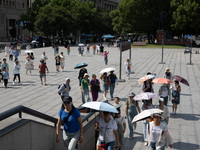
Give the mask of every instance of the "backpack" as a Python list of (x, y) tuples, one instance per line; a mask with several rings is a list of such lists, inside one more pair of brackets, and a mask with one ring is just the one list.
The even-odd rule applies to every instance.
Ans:
[[(59, 90), (61, 86), (64, 85), (65, 88), (67, 88), (66, 84), (63, 83), (62, 85), (61, 83), (58, 87)], [(62, 94), (58, 92), (59, 96), (60, 95)]]

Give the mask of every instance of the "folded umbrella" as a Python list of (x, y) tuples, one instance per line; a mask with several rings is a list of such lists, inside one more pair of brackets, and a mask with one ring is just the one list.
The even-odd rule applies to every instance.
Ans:
[(77, 69), (88, 66), (88, 64), (86, 63), (81, 63), (77, 64), (74, 68), (75, 69)]
[(147, 119), (148, 118), (152, 116), (153, 114), (158, 113), (163, 113), (163, 111), (157, 108), (153, 109), (149, 109), (145, 110), (138, 114), (133, 118), (132, 123)]
[(106, 72), (115, 71), (117, 69), (113, 68), (106, 68), (100, 71), (101, 75), (102, 74)]
[(156, 83), (168, 84), (172, 83), (172, 81), (166, 78), (157, 78), (155, 79), (151, 82)]
[(149, 100), (150, 99), (159, 97), (160, 96), (154, 93), (149, 92), (145, 92), (143, 93), (137, 94), (134, 98), (134, 100)]
[(179, 75), (176, 75), (172, 76), (172, 78), (188, 86), (189, 86), (189, 84), (187, 80), (182, 77), (178, 76)]
[(113, 106), (107, 103), (103, 102), (89, 102), (85, 103), (81, 106), (84, 107), (100, 111), (112, 112), (113, 113), (118, 113), (117, 109)]

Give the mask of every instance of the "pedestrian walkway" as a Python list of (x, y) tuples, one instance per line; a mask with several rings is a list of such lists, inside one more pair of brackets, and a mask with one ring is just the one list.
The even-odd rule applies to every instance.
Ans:
[[(64, 82), (66, 77), (71, 79), (71, 87), (70, 96), (72, 96), (75, 106), (78, 107), (81, 103), (81, 90), (79, 86), (78, 76), (79, 70), (73, 68), (76, 64), (84, 62), (85, 63), (89, 63), (87, 69), (91, 79), (92, 74), (96, 74), (99, 80), (101, 70), (107, 67), (112, 67), (116, 68), (115, 74), (119, 77), (119, 49), (115, 47), (105, 47), (105, 50), (109, 51), (108, 60), (108, 65), (105, 66), (103, 56), (95, 55), (85, 55), (86, 49), (85, 46), (84, 56), (78, 56), (78, 47), (71, 47), (71, 52), (68, 57), (66, 48), (60, 47), (60, 52), (64, 51), (65, 59), (65, 72), (56, 72), (56, 69), (53, 50), (50, 46), (46, 48), (33, 49), (35, 57), (34, 63), (35, 68), (32, 72), (32, 76), (26, 76), (24, 67), (25, 61), (25, 54), (23, 49), (21, 56), (18, 57), (21, 65), (21, 79), (22, 85), (12, 85), (13, 73), (12, 74), (13, 62), (8, 61), (10, 68), (9, 70), (10, 76), (8, 87), (6, 90), (1, 83), (0, 86), (0, 113), (18, 105), (22, 105), (57, 118), (61, 103), (61, 99), (57, 92), (58, 88), (58, 85)], [(199, 99), (200, 91), (200, 54), (192, 54), (192, 61), (195, 65), (187, 65), (189, 62), (189, 54), (184, 54), (184, 49), (164, 49), (164, 60), (165, 64), (158, 64), (161, 60), (161, 49), (146, 49), (138, 48), (136, 49), (132, 48), (132, 54), (131, 59), (133, 66), (132, 70), (135, 73), (130, 75), (130, 80), (127, 80), (124, 65), (122, 65), (122, 80), (126, 78), (126, 82), (120, 82), (116, 86), (114, 96), (119, 96), (123, 105), (121, 111), (124, 116), (124, 104), (128, 97), (129, 92), (133, 92), (137, 94), (141, 92), (141, 86), (136, 83), (137, 80), (148, 72), (156, 73), (158, 77), (163, 77), (165, 68), (169, 67), (173, 75), (179, 75), (187, 79), (190, 84), (190, 88), (180, 83), (182, 90), (177, 115), (171, 115), (169, 122), (169, 131), (174, 140), (174, 149), (179, 150), (195, 150), (200, 149), (200, 108), (200, 103)], [(133, 140), (128, 140), (128, 127), (125, 133), (125, 150), (135, 149), (136, 150), (145, 150), (147, 146), (144, 146), (142, 132), (142, 122), (138, 122), (136, 132)], [(49, 69), (49, 73), (47, 76), (47, 86), (41, 85), (40, 82), (38, 69), (40, 56), (44, 50), (48, 58), (47, 65)], [(123, 52), (122, 63), (123, 64), (129, 56), (129, 51)], [(154, 89), (155, 93), (157, 93), (160, 86), (155, 84)], [(99, 100), (103, 101), (103, 93), (100, 93)], [(109, 92), (107, 96), (109, 102), (112, 103)], [(157, 99), (153, 100), (153, 104), (158, 105)], [(4, 59), (4, 53), (0, 53), (0, 58)], [(170, 101), (169, 104), (169, 109), (171, 113), (172, 107)]]

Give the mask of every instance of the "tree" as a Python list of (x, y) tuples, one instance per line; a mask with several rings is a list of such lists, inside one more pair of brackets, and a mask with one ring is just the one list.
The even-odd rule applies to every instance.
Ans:
[(156, 30), (159, 29), (159, 24), (158, 19), (160, 12), (164, 10), (168, 11), (169, 9), (170, 4), (170, 0), (122, 0), (119, 5), (118, 10), (111, 13), (114, 29), (115, 31), (123, 33), (131, 32), (132, 34), (133, 32), (146, 33), (150, 38), (150, 34), (156, 35)]
[(29, 30), (30, 31), (34, 31), (34, 23), (36, 20), (36, 16), (37, 16), (40, 9), (42, 7), (50, 3), (50, 0), (36, 0), (31, 4), (33, 5), (29, 8), (28, 9), (27, 13), (23, 13), (20, 15), (21, 21), (25, 21), (25, 24), (24, 28)]
[(39, 33), (41, 35), (48, 36), (52, 35), (56, 35), (56, 33), (59, 33), (60, 36), (61, 31), (68, 32), (69, 34), (70, 26), (70, 20), (71, 16), (68, 10), (61, 6), (54, 6), (54, 7), (50, 5), (45, 5), (47, 6), (42, 7), (39, 12), (36, 18), (36, 22), (34, 23), (37, 33)]
[(173, 20), (171, 26), (174, 32), (180, 35), (183, 34), (188, 34), (199, 35), (200, 33), (200, 25), (199, 27), (200, 21), (200, 14), (199, 16), (200, 8), (200, 1), (194, 0), (172, 0), (171, 3), (172, 18)]

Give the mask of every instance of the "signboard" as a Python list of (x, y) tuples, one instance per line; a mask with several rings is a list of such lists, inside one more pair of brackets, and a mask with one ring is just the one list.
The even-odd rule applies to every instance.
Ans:
[(131, 49), (131, 42), (121, 42), (120, 45), (122, 52), (127, 50), (130, 49)]

